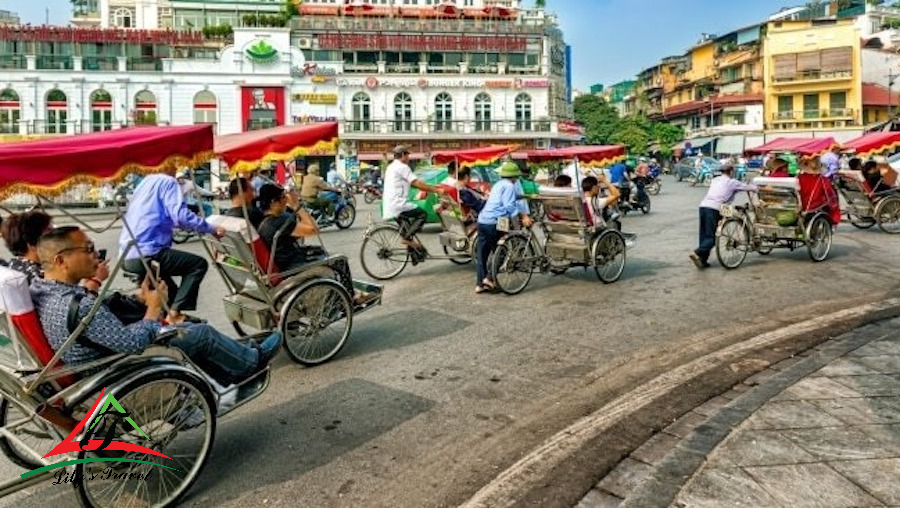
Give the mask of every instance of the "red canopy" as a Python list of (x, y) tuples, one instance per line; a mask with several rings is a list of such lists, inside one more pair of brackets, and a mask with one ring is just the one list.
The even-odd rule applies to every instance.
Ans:
[(450, 162), (456, 160), (460, 167), (489, 164), (494, 162), (501, 157), (513, 151), (517, 147), (506, 145), (491, 146), (471, 149), (438, 151), (432, 152), (432, 163), (439, 165), (447, 164)]
[(561, 160), (568, 160), (577, 158), (582, 166), (595, 167), (604, 167), (624, 159), (626, 154), (626, 150), (624, 146), (618, 145), (589, 145), (587, 146), (575, 146), (564, 148), (545, 150), (538, 150), (528, 151), (527, 154), (529, 161), (538, 162), (543, 162)]
[(0, 198), (21, 192), (57, 195), (76, 183), (95, 183), (120, 180), (129, 173), (144, 174), (200, 165), (212, 157), (213, 137), (212, 126), (207, 124), (178, 127), (138, 127), (48, 139), (0, 144)]
[(258, 168), (263, 162), (284, 161), (307, 155), (334, 155), (337, 149), (338, 135), (338, 125), (335, 121), (317, 124), (284, 126), (216, 137), (215, 142), (215, 152), (229, 167), (232, 172), (246, 172)]
[(774, 139), (763, 145), (746, 149), (745, 152), (750, 155), (767, 153), (776, 151), (787, 152), (795, 152), (801, 155), (816, 155), (825, 152), (838, 143), (832, 137), (820, 138), (785, 138), (783, 137)]
[(888, 132), (872, 132), (846, 142), (842, 145), (845, 150), (854, 150), (857, 157), (865, 157), (882, 152), (889, 151), (893, 151), (900, 147), (900, 132), (896, 131)]

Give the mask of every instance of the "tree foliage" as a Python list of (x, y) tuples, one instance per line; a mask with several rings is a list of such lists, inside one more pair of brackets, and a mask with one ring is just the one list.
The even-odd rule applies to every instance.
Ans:
[(574, 103), (574, 118), (584, 126), (586, 142), (590, 144), (621, 144), (627, 146), (631, 154), (642, 154), (646, 152), (648, 143), (658, 142), (662, 153), (668, 153), (670, 148), (684, 138), (683, 128), (664, 122), (652, 121), (643, 116), (620, 117), (616, 108), (608, 104), (603, 98), (593, 95), (584, 95), (577, 98)]

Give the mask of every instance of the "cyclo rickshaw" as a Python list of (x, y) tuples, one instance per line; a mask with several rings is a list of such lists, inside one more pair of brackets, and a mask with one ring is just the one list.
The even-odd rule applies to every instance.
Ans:
[(817, 174), (800, 173), (797, 177), (757, 177), (752, 181), (759, 188), (755, 195), (751, 192), (749, 205), (723, 205), (720, 211), (722, 218), (718, 226), (716, 236), (716, 256), (724, 268), (733, 269), (741, 265), (749, 252), (754, 251), (767, 256), (774, 248), (786, 248), (792, 250), (805, 246), (812, 261), (819, 262), (826, 259), (832, 244), (833, 230), (840, 221), (840, 208), (836, 193), (830, 181)]
[[(618, 281), (626, 265), (626, 248), (633, 242), (633, 237), (626, 241), (625, 235), (611, 226), (596, 225), (588, 213), (580, 188), (580, 178), (575, 178), (577, 188), (562, 189), (554, 188), (541, 188), (538, 194), (527, 198), (540, 202), (544, 214), (534, 223), (542, 233), (542, 239), (535, 233), (534, 228), (513, 228), (501, 238), (489, 261), (490, 272), (498, 289), (509, 295), (518, 294), (526, 288), (534, 272), (561, 274), (573, 267), (593, 268), (599, 280), (605, 284)], [(576, 176), (581, 176), (580, 162), (583, 158), (591, 166), (602, 168), (624, 157), (624, 146), (579, 146), (560, 149), (528, 152), (529, 160), (541, 161), (554, 160), (573, 160)]]
[[(52, 479), (60, 467), (80, 478), (87, 476), (93, 461), (126, 479), (114, 482), (84, 481), (75, 483), (80, 501), (89, 506), (169, 506), (178, 500), (196, 480), (208, 457), (215, 433), (216, 418), (251, 400), (267, 387), (269, 376), (268, 367), (241, 383), (222, 386), (177, 349), (165, 346), (179, 332), (178, 328), (159, 335), (154, 345), (140, 356), (116, 354), (83, 364), (64, 365), (60, 358), (73, 347), (98, 311), (110, 285), (105, 284), (88, 314), (55, 352), (44, 335), (32, 303), (24, 274), (0, 267), (0, 331), (4, 339), (0, 352), (0, 448), (14, 463), (32, 470), (0, 485), (0, 498)], [(148, 173), (198, 165), (212, 156), (213, 138), (211, 125), (181, 127), (140, 127), (0, 146), (0, 197), (23, 192), (36, 195), (39, 206), (53, 204), (48, 198), (76, 184), (120, 181), (128, 173)], [(47, 456), (54, 446), (90, 438), (85, 424), (101, 414), (101, 393), (109, 403), (111, 395), (129, 413), (134, 427), (119, 425), (106, 437), (118, 443), (98, 452), (102, 440), (92, 439), (60, 455)], [(161, 467), (145, 460), (152, 456), (114, 446), (139, 445), (171, 458), (174, 463)], [(119, 259), (111, 271), (110, 281), (116, 277), (124, 260)], [(98, 229), (82, 222), (87, 231), (100, 232), (114, 224)]]
[[(216, 269), (222, 277), (230, 293), (223, 298), (226, 315), (240, 335), (247, 336), (246, 328), (262, 331), (276, 328), (284, 334), (286, 352), (294, 361), (306, 365), (317, 365), (329, 360), (341, 350), (350, 334), (354, 315), (381, 303), (382, 287), (353, 279), (346, 256), (327, 253), (321, 246), (321, 237), (313, 260), (296, 269), (281, 272), (276, 265), (274, 249), (271, 253), (249, 222), (249, 212), (245, 209), (245, 217), (212, 216), (206, 220), (228, 231), (223, 238), (204, 237), (203, 242)], [(281, 162), (312, 154), (333, 153), (337, 149), (338, 129), (336, 122), (307, 126), (287, 126), (232, 135), (216, 139), (216, 155), (230, 167), (231, 173), (248, 172), (265, 162)], [(282, 230), (277, 232), (273, 243), (290, 232)]]
[[(846, 214), (851, 224), (862, 229), (867, 229), (877, 224), (882, 231), (891, 234), (900, 234), (900, 188), (895, 187), (890, 189), (877, 192), (871, 187), (860, 172), (848, 171), (840, 171), (836, 185), (847, 204)], [(875, 154), (888, 153), (900, 143), (900, 131), (868, 133), (843, 144), (844, 150), (854, 152), (854, 156), (863, 159)]]
[[(426, 259), (447, 260), (455, 264), (468, 264), (474, 259), (477, 231), (468, 225), (465, 216), (460, 209), (457, 189), (449, 186), (443, 186), (449, 193), (434, 202), (419, 197), (422, 192), (411, 188), (410, 199), (419, 206), (432, 206), (441, 224), (442, 231), (438, 236), (444, 255), (427, 254)], [(394, 220), (370, 223), (364, 234), (360, 250), (360, 260), (365, 273), (378, 280), (387, 280), (398, 276), (405, 268), (410, 260), (410, 253), (406, 246), (402, 244), (398, 223)], [(459, 168), (490, 164), (513, 151), (515, 147), (503, 145), (461, 150), (437, 151), (432, 153), (432, 161), (438, 165), (445, 165), (454, 160)], [(491, 182), (480, 182), (478, 190), (484, 193), (488, 192)], [(433, 185), (442, 185), (440, 180), (426, 182)], [(437, 178), (444, 174), (439, 172)]]

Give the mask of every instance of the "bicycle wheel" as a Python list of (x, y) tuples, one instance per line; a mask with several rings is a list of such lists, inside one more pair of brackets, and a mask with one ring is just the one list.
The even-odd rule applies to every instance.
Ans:
[(517, 294), (524, 290), (532, 276), (535, 251), (527, 236), (514, 234), (508, 236), (498, 244), (491, 256), (490, 262), (491, 274), (498, 289), (509, 295)]
[(409, 262), (409, 252), (402, 242), (398, 226), (391, 224), (383, 224), (374, 228), (363, 240), (360, 250), (360, 259), (363, 269), (369, 276), (379, 280), (390, 280), (400, 274)]
[[(59, 436), (46, 426), (38, 418), (34, 418), (27, 423), (8, 430), (26, 445), (30, 449), (42, 456), (51, 450), (59, 440)], [(33, 469), (44, 465), (33, 459), (18, 446), (6, 438), (0, 436), (0, 449), (14, 464), (27, 469)], [(8, 424), (19, 421), (27, 417), (25, 412), (18, 406), (3, 398), (0, 401), (0, 429)]]
[(738, 219), (727, 219), (722, 226), (716, 238), (716, 252), (717, 258), (720, 264), (727, 269), (733, 269), (739, 267), (746, 258), (750, 243), (750, 233), (748, 229), (742, 221)]
[(876, 206), (875, 215), (879, 228), (883, 231), (889, 234), (896, 234), (900, 233), (900, 198), (892, 196), (882, 198), (882, 201)]
[(605, 230), (593, 242), (591, 248), (591, 253), (593, 260), (593, 265), (596, 273), (601, 282), (606, 283), (611, 283), (617, 281), (623, 272), (626, 262), (626, 247), (624, 238), (620, 232), (615, 230)]
[(815, 262), (820, 262), (826, 259), (830, 251), (832, 244), (832, 227), (830, 221), (823, 215), (821, 214), (814, 217), (812, 221), (808, 226), (806, 242), (807, 247), (810, 258)]
[(876, 219), (872, 217), (868, 217), (860, 216), (852, 214), (847, 214), (848, 219), (852, 225), (860, 229), (869, 229), (877, 223)]
[(78, 459), (103, 458), (115, 457), (149, 462), (106, 461), (81, 463), (76, 466), (76, 474), (88, 479), (94, 474), (97, 478), (78, 483), (78, 491), (84, 505), (96, 507), (143, 506), (168, 506), (177, 502), (195, 481), (209, 456), (216, 429), (215, 406), (209, 386), (197, 377), (181, 371), (170, 370), (151, 373), (133, 380), (121, 387), (113, 388), (112, 393), (134, 422), (135, 426), (120, 418), (116, 425), (113, 440), (142, 446), (163, 454), (172, 459), (136, 452), (102, 451), (100, 456), (92, 451), (78, 453)]
[(280, 326), (285, 339), (285, 348), (289, 356), (296, 362), (309, 366), (317, 365), (327, 361), (337, 354), (344, 345), (351, 331), (353, 310), (351, 299), (346, 289), (335, 280), (327, 279), (319, 279), (301, 287), (286, 303), (281, 312), (284, 317)]

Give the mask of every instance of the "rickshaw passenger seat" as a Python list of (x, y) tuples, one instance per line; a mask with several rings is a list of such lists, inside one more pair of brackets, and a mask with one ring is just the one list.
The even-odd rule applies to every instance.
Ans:
[[(244, 243), (263, 274), (273, 274), (268, 277), (271, 285), (276, 286), (281, 282), (281, 278), (277, 275), (279, 271), (276, 266), (272, 266), (270, 271), (269, 261), (271, 252), (266, 245), (255, 229), (242, 218), (218, 215), (214, 215), (207, 218), (207, 221), (214, 226), (222, 227), (227, 232), (229, 236), (235, 237), (235, 244), (239, 239)], [(225, 245), (226, 249), (230, 245)]]
[[(33, 358), (41, 367), (47, 365), (52, 359), (55, 353), (43, 332), (41, 324), (30, 295), (27, 278), (23, 273), (4, 267), (0, 267), (0, 312), (8, 315), (15, 329), (10, 331), (18, 336), (27, 347)], [(77, 377), (73, 375), (68, 375), (55, 380), (62, 387), (68, 386), (76, 381)], [(59, 361), (59, 366), (64, 365)]]

